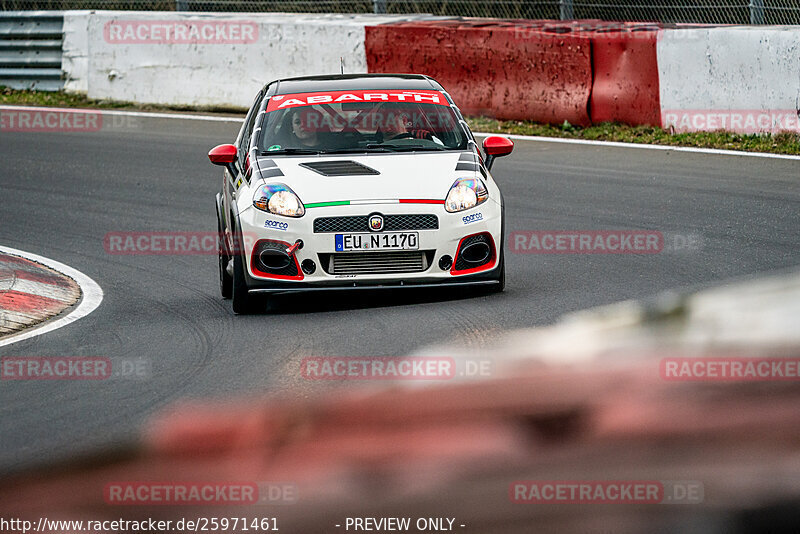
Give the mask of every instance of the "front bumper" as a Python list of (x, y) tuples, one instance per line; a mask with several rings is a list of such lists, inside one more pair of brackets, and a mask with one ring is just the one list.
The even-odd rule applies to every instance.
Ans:
[[(502, 234), (502, 206), (491, 198), (477, 207), (457, 213), (447, 213), (442, 204), (367, 204), (310, 208), (302, 218), (280, 217), (247, 206), (239, 216), (239, 227), (244, 237), (242, 250), (246, 268), (247, 285), (252, 293), (271, 293), (339, 289), (360, 289), (473, 285), (494, 284), (501, 264)], [(425, 268), (419, 272), (409, 272), (366, 274), (337, 274), (328, 272), (327, 264), (332, 254), (361, 254), (357, 252), (336, 252), (335, 235), (342, 232), (314, 233), (314, 220), (322, 217), (367, 216), (376, 213), (388, 215), (431, 214), (438, 217), (438, 230), (403, 230), (417, 232), (419, 237), (419, 251), (424, 252), (427, 259)], [(290, 245), (301, 239), (304, 245), (294, 253), (297, 268), (270, 275), (253, 253), (255, 247), (264, 240)], [(460, 245), (465, 237), (484, 233), (492, 243), (493, 257), (477, 268), (454, 270)], [(312, 274), (305, 273), (301, 268), (305, 260), (314, 261), (316, 268)], [(446, 255), (453, 259), (453, 267), (442, 269), (439, 260)], [(382, 250), (371, 254), (385, 254)]]
[(357, 282), (347, 285), (343, 284), (325, 285), (299, 283), (291, 284), (277, 284), (273, 287), (258, 287), (248, 289), (250, 294), (263, 294), (275, 295), (293, 293), (324, 291), (341, 291), (397, 289), (434, 289), (482, 286), (496, 286), (500, 281), (485, 279), (485, 277), (469, 276), (459, 280), (444, 281), (433, 283), (419, 282), (399, 283), (361, 283)]

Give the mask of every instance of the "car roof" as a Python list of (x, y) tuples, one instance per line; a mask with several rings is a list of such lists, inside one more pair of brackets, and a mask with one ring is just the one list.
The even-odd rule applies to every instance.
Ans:
[(434, 90), (443, 91), (441, 85), (433, 79), (423, 75), (415, 74), (347, 74), (343, 75), (328, 75), (310, 76), (290, 78), (273, 81), (267, 85), (267, 95), (281, 95), (314, 92), (361, 90)]

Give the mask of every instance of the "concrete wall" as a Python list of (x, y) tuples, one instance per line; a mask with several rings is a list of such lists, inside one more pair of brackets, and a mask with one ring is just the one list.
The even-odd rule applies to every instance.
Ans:
[[(210, 15), (169, 12), (133, 12), (97, 11), (90, 14), (86, 12), (68, 12), (65, 17), (64, 69), (68, 74), (68, 90), (86, 92), (89, 97), (161, 104), (248, 107), (257, 91), (267, 82), (282, 77), (340, 72), (340, 58), (343, 58), (345, 72), (367, 72), (363, 27), (395, 20), (399, 17), (361, 15), (240, 14)], [(195, 42), (187, 42), (178, 35), (178, 27), (201, 33), (210, 23), (212, 30)], [(248, 29), (244, 39), (239, 34), (242, 28)], [(239, 33), (228, 31), (238, 27)]]
[(88, 11), (66, 11), (64, 15), (64, 24), (63, 29), (64, 35), (62, 47), (62, 69), (66, 75), (65, 88), (68, 92), (88, 93), (88, 78), (90, 51), (88, 41), (88, 25), (91, 17)]
[[(586, 125), (591, 123), (588, 113), (588, 104), (592, 88), (591, 41), (583, 32), (558, 33), (548, 30), (548, 26), (525, 27), (504, 21), (488, 21), (481, 19), (406, 22), (366, 27), (367, 60), (370, 72), (386, 72), (424, 73), (433, 77), (444, 86), (465, 114), (542, 122), (562, 122), (566, 120), (573, 124)], [(414, 46), (402, 46), (411, 42)]]
[(89, 97), (159, 104), (247, 107), (262, 84), (277, 78), (340, 72), (340, 57), (346, 73), (379, 72), (421, 72), (438, 78), (466, 111), (506, 118), (589, 124), (606, 121), (660, 125), (679, 131), (727, 129), (742, 132), (800, 131), (800, 27), (759, 26), (681, 27), (593, 21), (506, 21), (419, 16), (268, 14), (201, 14), (166, 12), (71, 11), (65, 13), (63, 65), (67, 90), (86, 93)]
[(677, 131), (710, 130), (721, 128), (744, 132), (789, 130), (799, 132), (798, 113), (800, 109), (800, 27), (715, 27), (706, 28), (666, 30), (658, 44), (658, 59), (662, 124), (666, 127), (674, 127)]

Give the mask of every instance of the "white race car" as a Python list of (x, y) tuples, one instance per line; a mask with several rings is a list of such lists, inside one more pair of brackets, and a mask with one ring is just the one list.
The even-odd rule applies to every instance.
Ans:
[(489, 172), (494, 158), (509, 154), (513, 148), (512, 140), (494, 136), (483, 140), (484, 158), (458, 108), (440, 85), (428, 76), (395, 74), (316, 76), (273, 81), (260, 90), (234, 144), (220, 145), (209, 151), (210, 162), (225, 167), (222, 188), (216, 199), (219, 232), (224, 236), (219, 256), (221, 296), (232, 299), (234, 313), (249, 313), (269, 294), (299, 291), (454, 285), (485, 285), (502, 292), (504, 285), (503, 237), (504, 233), (502, 194)]

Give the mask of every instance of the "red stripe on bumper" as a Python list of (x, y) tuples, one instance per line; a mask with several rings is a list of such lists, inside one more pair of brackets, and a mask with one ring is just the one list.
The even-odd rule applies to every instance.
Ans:
[(398, 203), (428, 204), (444, 204), (444, 200), (432, 199), (400, 199)]

